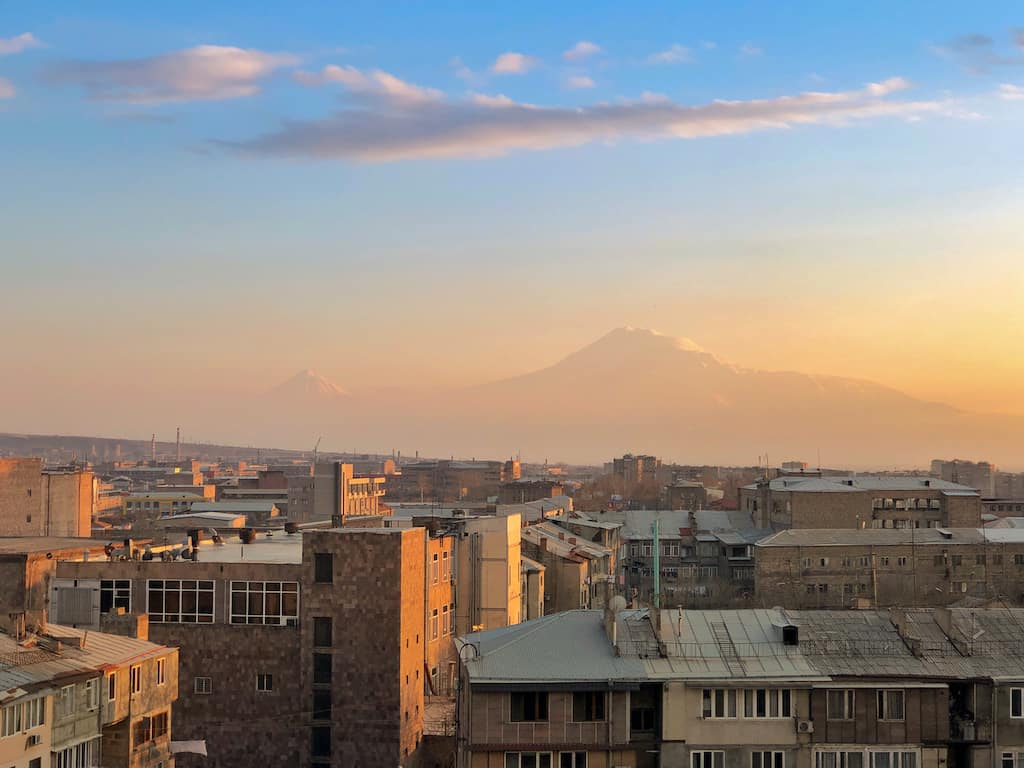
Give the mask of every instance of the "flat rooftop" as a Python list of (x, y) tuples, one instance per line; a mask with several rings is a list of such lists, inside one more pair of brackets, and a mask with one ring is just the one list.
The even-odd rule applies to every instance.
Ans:
[(862, 546), (891, 546), (944, 545), (996, 543), (1024, 543), (1024, 529), (1010, 528), (934, 528), (904, 529), (869, 529), (801, 529), (781, 531), (758, 542), (757, 547)]
[(103, 549), (108, 542), (106, 539), (92, 538), (58, 537), (1, 537), (0, 542), (0, 554), (42, 554), (53, 551), (75, 551)]

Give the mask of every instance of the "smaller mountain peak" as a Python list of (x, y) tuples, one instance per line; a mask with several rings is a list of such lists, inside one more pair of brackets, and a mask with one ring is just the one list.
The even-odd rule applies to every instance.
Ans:
[(702, 353), (706, 351), (694, 341), (685, 337), (675, 337), (664, 334), (652, 329), (640, 328), (626, 325), (615, 329), (605, 336), (603, 340), (612, 341), (620, 341), (624, 343), (657, 345), (667, 348), (671, 347), (681, 351)]
[(326, 377), (320, 375), (314, 369), (310, 368), (298, 373), (277, 387), (275, 392), (293, 395), (325, 397), (346, 396), (347, 392)]

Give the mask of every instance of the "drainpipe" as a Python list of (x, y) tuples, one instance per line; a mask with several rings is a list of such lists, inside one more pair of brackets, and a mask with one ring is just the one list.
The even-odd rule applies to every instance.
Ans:
[(659, 521), (656, 516), (653, 523), (653, 546), (654, 550), (653, 554), (654, 558), (653, 564), (654, 570), (654, 594), (652, 604), (655, 609), (660, 608), (660, 552), (659, 529)]

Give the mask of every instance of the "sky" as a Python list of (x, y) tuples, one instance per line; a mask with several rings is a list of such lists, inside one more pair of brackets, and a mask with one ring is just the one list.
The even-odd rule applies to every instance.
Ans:
[(210, 393), (262, 391), (308, 367), (345, 387), (435, 387), (497, 379), (544, 367), (621, 325), (691, 338), (721, 358), (744, 366), (855, 376), (976, 411), (1024, 413), (1024, 15), (1019, 2), (651, 3), (493, 3), (183, 3), (4, 3), (0, 23), (0, 322), (4, 325), (0, 425), (55, 430), (53, 402), (71, 394), (93, 408), (114, 408), (125, 398), (158, 403), (171, 389), (201, 398)]

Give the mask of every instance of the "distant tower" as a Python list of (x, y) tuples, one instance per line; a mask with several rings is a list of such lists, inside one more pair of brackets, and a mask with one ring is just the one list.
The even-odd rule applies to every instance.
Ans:
[(151, 437), (151, 459), (155, 464), (156, 458), (156, 446), (155, 433), (153, 433)]
[(181, 462), (181, 450), (180, 427), (178, 427), (176, 431), (176, 462)]

